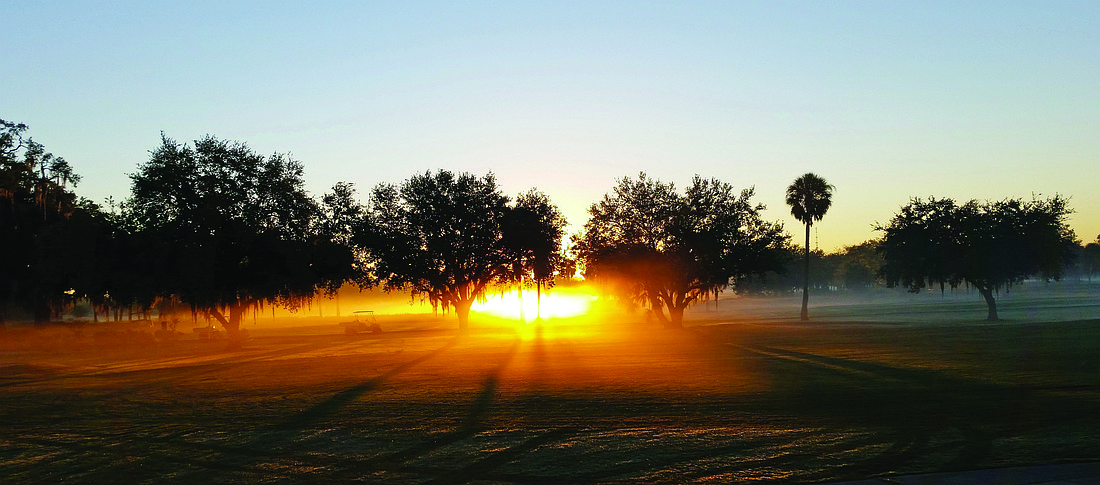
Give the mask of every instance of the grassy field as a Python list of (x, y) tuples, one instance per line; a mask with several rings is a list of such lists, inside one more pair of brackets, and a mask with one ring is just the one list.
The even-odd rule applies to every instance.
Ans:
[(383, 318), (383, 334), (347, 336), (333, 323), (294, 328), (249, 327), (252, 337), (241, 351), (226, 351), (224, 343), (186, 339), (171, 344), (103, 339), (65, 329), (6, 330), (0, 338), (0, 483), (258, 483), (262, 482), (511, 483), (663, 483), (756, 481), (821, 482), (918, 472), (1100, 460), (1100, 291), (1024, 290), (1001, 298), (1002, 323), (988, 323), (976, 294), (896, 295), (883, 300), (818, 298), (809, 324), (797, 323), (797, 299), (731, 300), (691, 313), (688, 329), (668, 332), (629, 316), (606, 314), (587, 320), (561, 320), (518, 328), (475, 316), (472, 334), (456, 339), (450, 320)]

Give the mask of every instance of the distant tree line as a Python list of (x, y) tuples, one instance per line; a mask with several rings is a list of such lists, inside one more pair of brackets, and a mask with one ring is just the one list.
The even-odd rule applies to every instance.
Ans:
[(762, 220), (763, 205), (752, 201), (754, 190), (696, 176), (683, 191), (642, 174), (621, 179), (603, 199), (589, 207), (590, 218), (566, 252), (563, 242), (566, 220), (547, 196), (533, 189), (514, 198), (504, 195), (493, 177), (441, 171), (416, 174), (399, 184), (379, 183), (361, 204), (352, 185), (341, 182), (317, 199), (304, 190), (303, 165), (286, 154), (259, 155), (246, 145), (209, 136), (186, 145), (165, 136), (132, 175), (130, 196), (104, 208), (74, 193), (80, 178), (68, 163), (26, 135), (26, 125), (0, 121), (0, 277), (0, 324), (14, 315), (30, 315), (36, 323), (47, 323), (80, 300), (98, 312), (182, 305), (221, 324), (235, 343), (244, 314), (268, 306), (297, 308), (319, 294), (332, 293), (346, 284), (408, 292), (457, 315), (461, 331), (467, 330), (470, 307), (495, 287), (534, 287), (536, 293), (577, 272), (625, 304), (643, 307), (666, 326), (681, 327), (685, 309), (729, 289), (739, 293), (784, 294), (803, 289), (803, 318), (810, 288), (860, 290), (875, 286), (903, 286), (914, 292), (931, 285), (972, 285), (988, 300), (991, 318), (997, 318), (991, 292), (1033, 276), (1059, 278), (1068, 270), (1089, 276), (1100, 270), (1100, 240), (1082, 247), (1064, 222), (1070, 211), (1064, 198), (957, 203), (949, 199), (915, 199), (880, 229), (884, 237), (829, 254), (809, 249), (809, 228), (828, 211), (833, 187), (811, 172), (788, 187), (787, 200), (796, 218), (806, 224), (806, 247), (795, 248), (780, 223)]
[(745, 279), (736, 288), (738, 293), (747, 295), (774, 296), (792, 295), (800, 290), (806, 284), (814, 292), (865, 292), (875, 288), (885, 288), (886, 284), (880, 273), (883, 261), (881, 255), (877, 252), (878, 240), (872, 240), (827, 253), (819, 249), (810, 249), (809, 254), (810, 265), (807, 273), (804, 259), (804, 249), (792, 248), (784, 258), (785, 263), (782, 269)]

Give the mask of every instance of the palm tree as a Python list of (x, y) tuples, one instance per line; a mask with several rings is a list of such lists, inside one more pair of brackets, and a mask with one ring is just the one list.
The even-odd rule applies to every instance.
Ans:
[(832, 191), (836, 188), (814, 173), (806, 173), (794, 181), (786, 190), (786, 202), (791, 208), (792, 215), (806, 226), (805, 275), (801, 313), (800, 319), (804, 321), (808, 320), (808, 296), (810, 249), (810, 229), (814, 221), (821, 220), (830, 207)]

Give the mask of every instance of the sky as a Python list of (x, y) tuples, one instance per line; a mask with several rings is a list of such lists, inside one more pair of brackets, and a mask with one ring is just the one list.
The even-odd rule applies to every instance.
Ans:
[(76, 192), (97, 202), (128, 196), (129, 178), (166, 136), (186, 143), (208, 135), (245, 142), (259, 153), (289, 153), (305, 165), (307, 188), (317, 197), (338, 181), (354, 182), (364, 202), (371, 187), (437, 169), (495, 175), (506, 195), (538, 188), (562, 209), (575, 233), (588, 220), (587, 208), (612, 190), (617, 180), (640, 173), (684, 187), (695, 174), (754, 189), (766, 220), (781, 221), (800, 245), (805, 232), (784, 203), (784, 189), (798, 176), (813, 171), (835, 186), (832, 209), (814, 228), (812, 245), (829, 252), (879, 236), (873, 225), (886, 222), (913, 197), (951, 197), (962, 200), (1067, 196), (1074, 211), (1069, 223), (1085, 243), (1100, 235), (1100, 2), (929, 1), (503, 2), (237, 2), (47, 1), (7, 2), (0, 37), (0, 118), (29, 125), (28, 135), (71, 164), (83, 178)]

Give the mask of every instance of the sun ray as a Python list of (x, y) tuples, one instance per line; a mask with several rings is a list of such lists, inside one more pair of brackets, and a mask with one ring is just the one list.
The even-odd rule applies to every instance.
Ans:
[(543, 292), (540, 300), (535, 291), (525, 290), (521, 294), (519, 290), (512, 290), (503, 293), (488, 295), (485, 301), (475, 305), (473, 309), (496, 317), (530, 322), (539, 319), (571, 318), (587, 314), (595, 297), (585, 292), (572, 290), (558, 290), (551, 292)]

